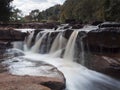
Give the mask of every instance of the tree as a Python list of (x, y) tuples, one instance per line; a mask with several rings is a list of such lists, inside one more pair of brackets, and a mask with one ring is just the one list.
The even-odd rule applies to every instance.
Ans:
[(37, 8), (36, 10), (32, 10), (29, 15), (32, 17), (32, 21), (38, 21), (39, 11)]
[(10, 18), (12, 7), (10, 6), (10, 2), (14, 1), (12, 0), (0, 0), (0, 22), (8, 22)]
[(105, 21), (120, 21), (120, 0), (66, 0), (62, 7), (60, 17), (63, 22), (66, 19), (72, 19), (81, 20), (85, 22), (86, 21), (88, 22), (96, 20)]
[(16, 21), (14, 22), (19, 21), (22, 19), (22, 11), (18, 9), (13, 9), (12, 14), (10, 18), (11, 21)]
[(105, 15), (105, 19), (108, 21), (120, 21), (120, 16), (119, 18), (120, 14), (120, 0), (105, 0), (104, 3)]

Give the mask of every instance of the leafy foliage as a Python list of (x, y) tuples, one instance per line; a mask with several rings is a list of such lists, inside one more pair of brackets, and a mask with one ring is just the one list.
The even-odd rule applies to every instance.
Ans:
[(90, 21), (99, 20), (104, 21), (108, 20), (106, 21), (119, 21), (120, 19), (120, 0), (66, 0), (63, 6), (61, 11), (61, 15), (60, 17), (63, 22), (66, 19), (75, 19), (85, 21), (83, 22), (87, 21), (89, 22)]
[(0, 0), (0, 22), (8, 22), (10, 18), (11, 12), (12, 7), (10, 6), (10, 2), (12, 2), (12, 0)]

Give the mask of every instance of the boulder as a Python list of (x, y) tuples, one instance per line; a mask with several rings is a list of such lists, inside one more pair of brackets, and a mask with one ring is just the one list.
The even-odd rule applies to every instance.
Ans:
[(83, 28), (83, 25), (81, 24), (74, 24), (76, 25), (72, 25), (72, 29), (79, 29)]
[(120, 58), (118, 53), (117, 56), (115, 54), (111, 54), (107, 55), (103, 54), (99, 55), (101, 54), (92, 54), (90, 55), (89, 56), (89, 60), (87, 60), (86, 65), (88, 68), (102, 73), (106, 74), (115, 78), (119, 78), (120, 80), (120, 59), (118, 58)]
[(24, 37), (28, 34), (18, 31), (17, 31), (13, 29), (1, 29), (0, 32), (0, 40), (3, 41), (22, 41), (26, 38)]
[(116, 53), (120, 52), (120, 41), (119, 43), (120, 39), (120, 29), (112, 28), (101, 28), (99, 29), (93, 30), (89, 32), (88, 33), (84, 39), (83, 40), (85, 47), (86, 51), (88, 49), (92, 52), (101, 52), (105, 53), (103, 52), (108, 53)]
[(90, 23), (92, 24), (90, 25), (96, 26), (104, 22), (102, 21), (94, 21)]
[(119, 28), (120, 27), (120, 23), (114, 22), (104, 22), (103, 24), (102, 22), (99, 26), (99, 28)]
[(7, 73), (4, 73), (0, 74), (0, 79), (1, 77), (0, 82), (0, 89), (3, 90), (64, 90), (65, 86), (64, 88), (64, 82), (60, 79), (57, 78), (43, 77), (27, 76), (20, 76), (12, 75)]
[(64, 37), (67, 39), (69, 39), (74, 30), (70, 29), (68, 29), (64, 31), (63, 36)]
[[(60, 71), (54, 66), (50, 64), (43, 61), (36, 61), (29, 59), (19, 56), (21, 57), (17, 57), (7, 60), (6, 60), (1, 64), (4, 65), (6, 69), (7, 68), (9, 73), (12, 73), (10, 74), (6, 73), (8, 72), (5, 72), (1, 74), (0, 73), (0, 78), (4, 78), (2, 79), (0, 79), (0, 88), (3, 84), (3, 86), (7, 85), (9, 89), (11, 89), (11, 85), (13, 89), (11, 90), (31, 90), (28, 86), (29, 85), (30, 85), (32, 89), (33, 88), (32, 90), (36, 87), (33, 86), (36, 85), (37, 85), (38, 89), (34, 89), (37, 90), (64, 90), (66, 86), (65, 84), (66, 82), (65, 78), (62, 72)], [(42, 86), (49, 88), (47, 89), (42, 89), (41, 84)], [(24, 87), (26, 89), (20, 89)], [(18, 75), (20, 76), (15, 76)], [(19, 86), (18, 84), (19, 82)], [(5, 84), (6, 83), (8, 84)], [(4, 87), (3, 88), (4, 90)], [(16, 88), (18, 89), (15, 89)]]

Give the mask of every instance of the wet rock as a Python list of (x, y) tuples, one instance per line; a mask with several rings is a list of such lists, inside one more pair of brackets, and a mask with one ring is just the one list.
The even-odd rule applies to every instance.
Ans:
[(101, 24), (100, 23), (99, 28), (119, 28), (120, 27), (120, 23), (114, 22), (105, 22)]
[(69, 39), (74, 30), (70, 29), (68, 29), (64, 31), (63, 36), (64, 37), (67, 39)]
[[(56, 78), (44, 77), (27, 76), (19, 76), (11, 75), (7, 73), (4, 73), (0, 74), (0, 79), (1, 77), (0, 82), (0, 86), (1, 90), (64, 90), (59, 88), (61, 88), (60, 86), (62, 85), (63, 87), (64, 83), (63, 84), (62, 80)], [(48, 83), (51, 82), (51, 85), (46, 85), (45, 83)], [(57, 85), (61, 85), (56, 88), (53, 87)], [(44, 82), (45, 85), (43, 85)]]
[(9, 42), (0, 41), (0, 51), (2, 51), (12, 47), (12, 44)]
[(70, 28), (69, 24), (68, 26), (66, 26), (62, 29), (69, 29)]
[(24, 56), (24, 54), (21, 50), (15, 49), (6, 49), (4, 50), (0, 50), (0, 63), (6, 60), (7, 59), (9, 59), (20, 56)]
[(112, 28), (103, 28), (103, 29), (101, 28), (99, 29), (93, 30), (89, 32), (88, 33), (86, 37), (85, 37), (83, 41), (84, 41), (85, 47), (86, 50), (88, 47), (91, 52), (101, 52), (105, 53), (103, 52), (108, 53), (116, 53), (120, 52), (120, 41), (119, 43), (120, 39), (120, 29)]
[(22, 32), (11, 29), (8, 29), (4, 30), (6, 29), (1, 29), (0, 32), (0, 40), (3, 41), (22, 41), (26, 38), (24, 37), (28, 34)]
[(18, 49), (13, 49), (15, 48), (11, 49), (7, 49), (4, 54), (11, 57), (12, 56), (13, 57), (24, 56), (25, 55), (24, 52)]
[(83, 28), (83, 25), (81, 24), (76, 24), (72, 26), (72, 29), (79, 29)]
[(102, 21), (94, 21), (90, 24), (96, 26), (104, 22)]
[[(6, 65), (10, 73), (14, 75), (21, 75), (21, 77), (19, 76), (18, 78), (18, 76), (14, 76), (14, 78), (16, 77), (16, 79), (22, 78), (20, 79), (24, 78), (23, 83), (28, 79), (30, 79), (30, 77), (32, 81), (29, 81), (33, 83), (34, 81), (34, 85), (36, 83), (40, 85), (42, 85), (46, 87), (50, 88), (50, 90), (64, 90), (65, 88), (65, 78), (62, 72), (61, 72), (54, 66), (50, 64), (43, 61), (36, 61), (32, 60), (22, 57), (17, 57), (10, 59), (3, 62), (1, 63), (4, 65)], [(24, 75), (29, 75), (29, 77), (27, 76), (24, 77)], [(16, 81), (19, 82), (20, 84), (21, 80), (20, 83), (19, 80)], [(10, 77), (12, 77), (11, 75)]]
[(119, 78), (120, 80), (120, 61), (119, 57), (117, 57), (113, 54), (106, 55), (104, 54), (99, 55), (101, 54), (90, 54), (89, 56), (89, 60), (87, 61), (86, 66), (90, 69), (100, 72), (106, 74), (115, 78)]

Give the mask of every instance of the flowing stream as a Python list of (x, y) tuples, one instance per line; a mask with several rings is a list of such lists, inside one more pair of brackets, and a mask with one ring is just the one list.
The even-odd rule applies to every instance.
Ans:
[[(64, 38), (62, 37), (62, 33), (59, 33), (55, 38), (51, 46), (50, 50), (48, 54), (40, 54), (39, 51), (40, 47), (42, 43), (42, 41), (46, 36), (48, 32), (45, 32), (39, 39), (38, 41), (37, 39), (35, 43), (29, 51), (25, 52), (25, 56), (22, 56), (22, 58), (17, 58), (19, 62), (13, 63), (8, 62), (11, 64), (9, 68), (11, 73), (17, 75), (31, 75), (42, 76), (41, 72), (39, 72), (39, 66), (33, 68), (33, 63), (29, 61), (31, 61), (35, 62), (44, 61), (55, 66), (56, 67), (63, 73), (66, 79), (66, 90), (120, 90), (120, 82), (107, 76), (97, 72), (90, 70), (78, 63), (74, 62), (74, 54), (75, 48), (74, 48), (77, 36), (79, 32), (79, 30), (75, 30), (71, 35), (68, 41)], [(30, 34), (29, 42), (31, 41), (30, 39), (32, 39), (31, 36), (34, 36)], [(82, 60), (84, 57), (84, 52), (82, 54)], [(24, 58), (28, 60), (25, 61), (21, 60)], [(83, 43), (81, 42), (81, 47), (83, 47)], [(82, 38), (81, 36), (81, 41), (82, 41), (83, 36)], [(63, 57), (60, 56), (63, 54)], [(27, 67), (27, 66), (31, 66), (32, 67)], [(85, 50), (83, 49), (81, 50), (83, 51)], [(83, 62), (84, 64), (84, 60), (83, 60)], [(38, 35), (37, 38), (38, 39)], [(64, 54), (63, 52), (64, 50)]]

